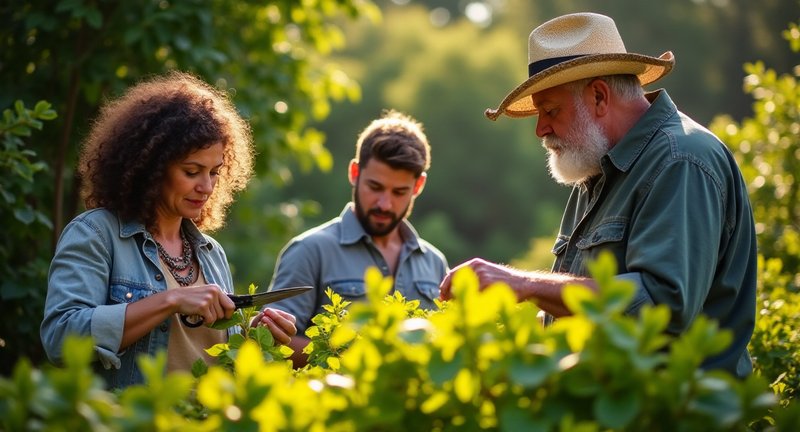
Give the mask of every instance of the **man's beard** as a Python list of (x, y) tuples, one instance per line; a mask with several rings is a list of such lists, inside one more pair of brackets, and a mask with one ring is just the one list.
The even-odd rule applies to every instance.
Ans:
[(601, 172), (600, 160), (609, 150), (609, 139), (604, 135), (600, 126), (591, 119), (587, 107), (580, 101), (576, 99), (576, 117), (573, 125), (564, 137), (557, 137), (551, 134), (543, 138), (543, 144), (549, 153), (548, 167), (551, 175), (558, 183), (569, 185), (579, 184)]
[[(377, 208), (365, 210), (360, 201), (358, 191), (358, 183), (357, 181), (353, 194), (353, 199), (355, 206), (355, 213), (361, 225), (366, 233), (371, 236), (376, 237), (386, 236), (394, 230), (410, 212), (413, 200), (407, 206), (400, 215), (390, 212), (384, 212)], [(391, 218), (389, 222), (384, 224), (371, 224), (369, 217), (371, 215), (377, 215), (388, 216)]]

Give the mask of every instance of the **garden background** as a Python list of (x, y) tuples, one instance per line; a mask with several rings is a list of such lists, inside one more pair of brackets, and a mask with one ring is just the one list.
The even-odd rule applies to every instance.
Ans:
[(258, 151), (257, 176), (231, 209), (226, 227), (214, 234), (229, 254), (238, 291), (252, 283), (266, 289), (279, 250), (291, 236), (337, 215), (351, 194), (345, 171), (359, 131), (385, 108), (399, 109), (423, 122), (432, 146), (432, 164), (426, 189), (416, 203), (411, 219), (421, 235), (444, 251), (452, 266), (475, 255), (528, 268), (546, 268), (550, 261), (549, 251), (568, 190), (549, 180), (533, 119), (487, 121), (482, 115), (526, 76), (526, 37), (537, 24), (564, 12), (591, 11), (613, 16), (629, 51), (655, 55), (671, 50), (677, 58), (673, 73), (649, 88), (666, 88), (681, 110), (714, 130), (734, 152), (748, 182), (755, 211), (761, 256), (759, 319), (751, 348), (757, 356), (757, 366), (784, 397), (791, 398), (798, 389), (800, 288), (800, 92), (797, 88), (800, 8), (797, 0), (578, 1), (456, 0), (158, 1), (131, 2), (67, 0), (44, 2), (13, 0), (0, 6), (0, 109), (7, 109), (1, 121), (0, 190), (0, 373), (7, 375), (22, 356), (38, 365), (45, 362), (38, 337), (49, 261), (61, 228), (82, 209), (75, 172), (76, 154), (100, 103), (145, 76), (173, 69), (189, 70), (232, 93), (234, 101), (252, 125)]

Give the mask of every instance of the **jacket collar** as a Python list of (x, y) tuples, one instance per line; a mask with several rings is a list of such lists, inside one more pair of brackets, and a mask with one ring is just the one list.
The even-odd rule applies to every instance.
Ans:
[(631, 129), (606, 155), (618, 170), (625, 172), (629, 170), (647, 146), (657, 131), (671, 118), (677, 114), (677, 108), (665, 90), (661, 89), (646, 94), (647, 99), (651, 102), (651, 106)]
[[(152, 236), (143, 223), (133, 220), (123, 220), (118, 214), (118, 218), (120, 230), (119, 234), (121, 238), (126, 238), (138, 235), (143, 235), (146, 240), (153, 240)], [(184, 218), (182, 222), (182, 227), (189, 238), (191, 243), (199, 247), (204, 247), (211, 251), (213, 244), (207, 240), (194, 223), (193, 221)]]

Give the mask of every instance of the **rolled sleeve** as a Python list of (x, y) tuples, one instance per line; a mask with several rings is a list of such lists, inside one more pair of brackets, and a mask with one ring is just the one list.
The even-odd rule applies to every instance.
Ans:
[(67, 335), (91, 336), (94, 340), (96, 350), (105, 367), (115, 366), (119, 368), (120, 362), (117, 354), (121, 341), (126, 309), (126, 304), (107, 305), (111, 262), (110, 245), (97, 228), (83, 219), (76, 219), (65, 227), (56, 249), (50, 268), (44, 315), (40, 331), (42, 342), (49, 359), (58, 365), (62, 360), (62, 347)]
[(652, 298), (646, 289), (643, 282), (641, 273), (635, 272), (620, 274), (615, 277), (619, 280), (623, 280), (631, 282), (635, 285), (635, 291), (633, 299), (625, 311), (626, 314), (631, 315), (638, 315), (644, 306), (653, 306), (654, 303)]
[(118, 370), (121, 366), (121, 362), (117, 353), (118, 348), (121, 343), (121, 338), (124, 328), (124, 320), (120, 321), (118, 317), (125, 316), (127, 304), (123, 304), (105, 305), (96, 307), (92, 315), (91, 324), (91, 334), (93, 338), (97, 355), (104, 368), (108, 369), (113, 368)]

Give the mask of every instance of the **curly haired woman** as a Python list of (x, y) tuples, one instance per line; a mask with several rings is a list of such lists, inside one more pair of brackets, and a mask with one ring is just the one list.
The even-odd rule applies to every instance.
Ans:
[[(51, 361), (61, 362), (63, 341), (67, 335), (93, 336), (99, 372), (114, 389), (143, 381), (136, 357), (167, 350), (167, 370), (188, 370), (197, 358), (209, 359), (203, 349), (227, 340), (228, 332), (208, 327), (216, 320), (231, 317), (235, 306), (227, 294), (233, 292), (232, 276), (223, 248), (205, 232), (221, 227), (234, 194), (244, 188), (252, 173), (253, 146), (250, 130), (227, 96), (190, 74), (175, 72), (143, 81), (103, 107), (83, 147), (78, 168), (82, 183), (82, 194), (87, 210), (71, 221), (63, 231), (50, 266), (47, 297), (41, 331), (42, 342)], [(286, 343), (296, 332), (293, 315), (268, 308), (256, 322), (267, 326), (279, 342)], [(183, 325), (178, 315), (201, 317), (206, 325), (193, 328)]]

